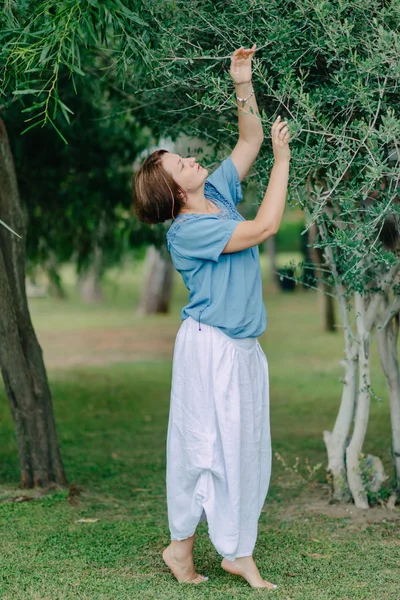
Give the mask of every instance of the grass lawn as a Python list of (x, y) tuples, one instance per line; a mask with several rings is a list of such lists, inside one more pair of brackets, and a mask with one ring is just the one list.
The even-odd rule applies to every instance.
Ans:
[[(0, 590), (1, 600), (112, 600), (245, 599), (264, 594), (280, 600), (400, 600), (400, 512), (378, 507), (363, 512), (352, 506), (329, 505), (329, 491), (324, 470), (326, 458), (321, 432), (333, 426), (341, 394), (342, 335), (321, 332), (316, 294), (300, 290), (288, 295), (276, 294), (265, 271), (264, 297), (269, 316), (268, 330), (260, 339), (269, 361), (271, 384), (271, 425), (273, 449), (289, 466), (287, 471), (278, 457), (274, 457), (271, 487), (260, 519), (255, 558), (264, 577), (280, 586), (275, 591), (254, 591), (244, 582), (220, 570), (220, 559), (208, 538), (206, 522), (199, 526), (194, 553), (197, 569), (211, 579), (200, 586), (178, 585), (162, 562), (161, 553), (169, 540), (165, 496), (165, 448), (173, 343), (179, 324), (179, 311), (186, 298), (186, 290), (177, 277), (171, 315), (144, 319), (135, 314), (143, 265), (129, 263), (124, 270), (115, 270), (107, 276), (105, 305), (93, 307), (82, 306), (74, 294), (72, 271), (64, 270), (69, 298), (65, 303), (49, 299), (32, 299), (30, 304), (34, 322), (48, 365), (56, 351), (67, 360), (71, 352), (80, 353), (77, 341), (98, 330), (112, 335), (113, 344), (129, 330), (148, 344), (146, 355), (132, 362), (126, 345), (107, 362), (107, 347), (101, 354), (103, 365), (82, 364), (62, 369), (58, 361), (49, 371), (62, 454), (71, 490), (56, 490), (42, 497), (17, 490), (18, 468), (14, 431), (5, 394), (0, 390)], [(374, 391), (381, 401), (373, 399), (365, 452), (379, 455), (391, 477), (389, 412), (385, 385), (374, 349), (372, 376)], [(301, 481), (307, 474), (307, 462), (312, 467), (322, 463), (309, 484)], [(23, 502), (7, 501), (22, 494), (35, 496), (34, 500)], [(157, 335), (164, 340), (162, 353), (157, 342)], [(78, 524), (81, 519), (96, 520)], [(299, 468), (293, 468), (298, 456)]]

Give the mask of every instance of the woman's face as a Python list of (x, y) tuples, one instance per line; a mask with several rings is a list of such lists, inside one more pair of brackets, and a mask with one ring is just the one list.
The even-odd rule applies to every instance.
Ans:
[(203, 185), (208, 175), (208, 170), (200, 166), (193, 157), (184, 158), (177, 154), (167, 152), (162, 157), (162, 163), (164, 168), (173, 178), (178, 185), (186, 192), (193, 192)]

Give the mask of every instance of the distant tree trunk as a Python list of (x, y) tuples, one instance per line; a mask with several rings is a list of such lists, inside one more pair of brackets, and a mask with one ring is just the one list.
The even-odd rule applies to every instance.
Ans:
[(385, 310), (381, 313), (378, 325), (376, 329), (378, 350), (382, 367), (386, 378), (389, 394), (390, 409), (391, 417), (392, 439), (393, 459), (396, 477), (396, 487), (395, 492), (398, 498), (400, 495), (400, 374), (397, 345), (399, 333), (399, 325), (400, 297), (396, 298), (392, 308), (389, 304), (387, 294), (384, 301), (385, 306)]
[(93, 253), (93, 259), (87, 268), (83, 269), (78, 278), (78, 287), (81, 299), (84, 303), (91, 304), (97, 303), (99, 304), (104, 302), (104, 298), (101, 286), (101, 280), (104, 273), (103, 258), (103, 252), (99, 244), (96, 244)]
[(15, 425), (20, 467), (20, 484), (22, 488), (45, 487), (54, 484), (66, 485), (66, 479), (59, 449), (53, 412), (52, 399), (40, 346), (37, 340), (30, 318), (25, 288), (25, 237), (27, 226), (27, 215), (19, 196), (13, 160), (4, 123), (0, 118), (0, 213), (3, 220), (22, 236), (22, 241), (0, 225), (0, 365), (6, 391)]
[(322, 317), (324, 330), (330, 332), (336, 332), (335, 321), (334, 298), (330, 293), (330, 289), (325, 279), (322, 279), (321, 285), (322, 291)]
[(265, 252), (269, 259), (270, 271), (271, 282), (278, 288), (277, 273), (278, 269), (276, 257), (276, 236), (271, 236), (265, 240), (264, 244), (264, 248)]
[[(321, 307), (323, 330), (329, 332), (336, 332), (336, 326), (334, 302), (334, 298), (331, 294), (326, 278), (325, 274), (322, 268), (324, 262), (322, 253), (319, 248), (310, 247), (310, 253), (315, 266), (316, 276), (318, 283), (319, 295)], [(317, 230), (317, 226), (315, 223), (309, 228), (310, 243), (314, 244), (316, 240)]]
[(161, 251), (157, 249), (153, 246), (149, 246), (146, 253), (145, 266), (145, 279), (140, 302), (138, 309), (138, 314), (144, 314), (167, 313), (169, 310), (172, 292), (174, 269), (172, 261), (167, 250)]
[(51, 252), (44, 266), (48, 277), (49, 283), (49, 291), (52, 297), (62, 300), (66, 299), (66, 294), (59, 273), (59, 265), (55, 255)]

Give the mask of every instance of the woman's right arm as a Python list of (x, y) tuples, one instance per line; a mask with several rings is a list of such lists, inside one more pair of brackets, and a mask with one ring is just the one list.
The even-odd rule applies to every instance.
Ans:
[(280, 122), (279, 116), (271, 130), (275, 163), (272, 169), (268, 186), (264, 198), (256, 216), (253, 220), (239, 222), (222, 253), (228, 253), (237, 252), (257, 245), (263, 242), (269, 237), (277, 233), (282, 219), (286, 200), (289, 174), (290, 154), (289, 141), (290, 137), (286, 122)]

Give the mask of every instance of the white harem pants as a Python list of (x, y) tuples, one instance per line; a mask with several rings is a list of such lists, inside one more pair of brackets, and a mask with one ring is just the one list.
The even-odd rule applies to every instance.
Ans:
[(233, 339), (216, 327), (200, 324), (190, 317), (183, 321), (176, 337), (173, 359), (172, 385), (167, 440), (167, 501), (169, 526), (172, 540), (183, 540), (193, 535), (199, 522), (207, 520), (210, 539), (218, 553), (229, 560), (252, 555), (257, 537), (258, 521), (268, 490), (271, 471), (271, 447), (269, 413), (269, 389), (267, 360), (257, 338)]

